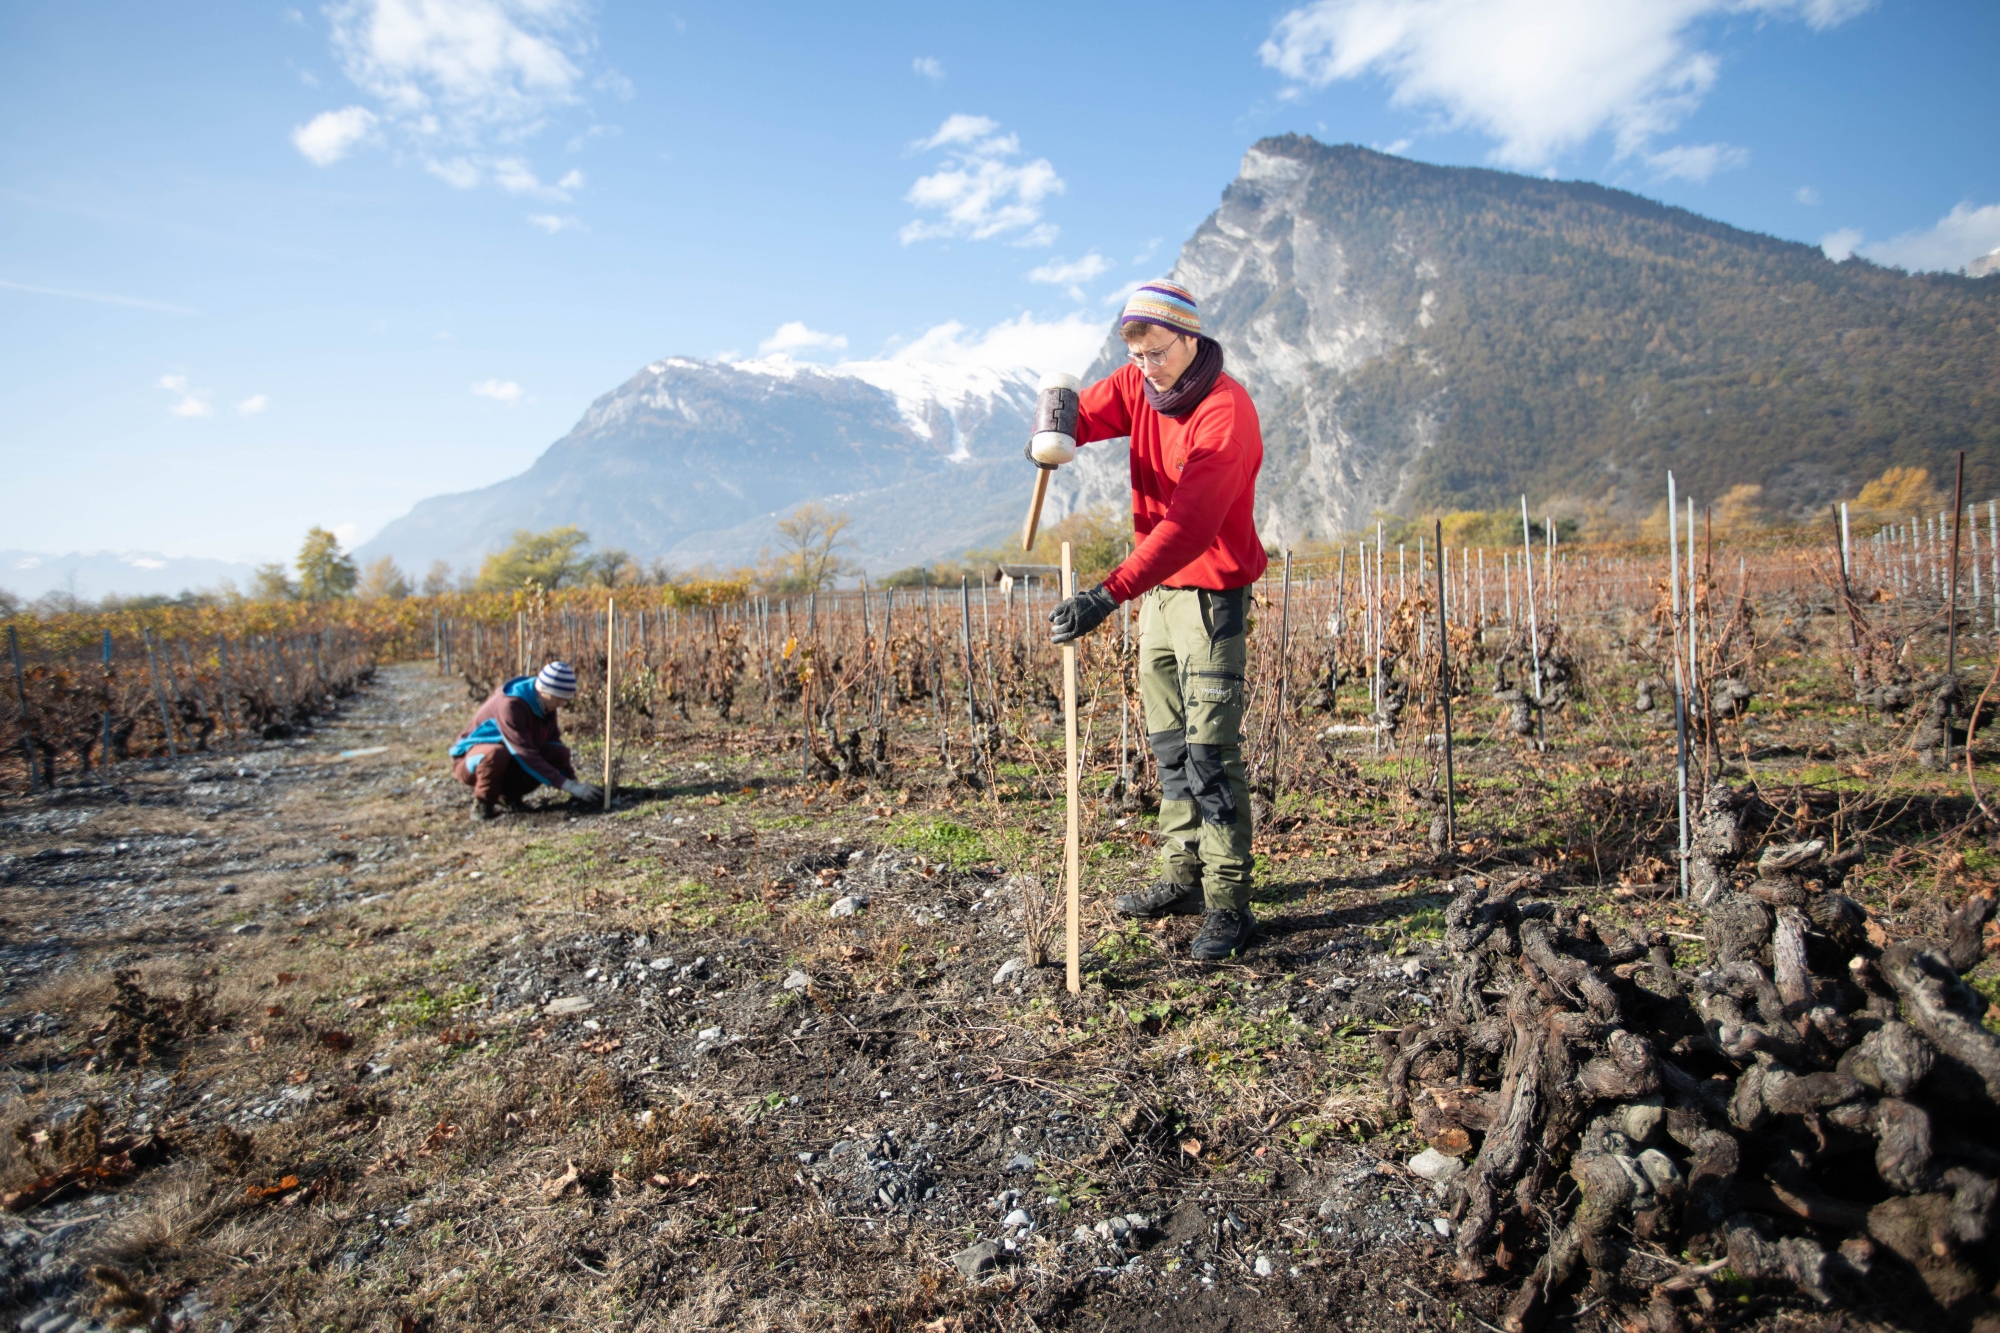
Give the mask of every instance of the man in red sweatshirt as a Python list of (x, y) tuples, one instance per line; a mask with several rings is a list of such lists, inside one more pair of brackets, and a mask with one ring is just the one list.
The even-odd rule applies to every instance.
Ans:
[[(1164, 883), (1116, 900), (1117, 910), (1134, 916), (1205, 915), (1191, 949), (1196, 960), (1216, 961), (1244, 951), (1255, 931), (1249, 905), (1252, 887), (1251, 818), (1242, 753), (1248, 592), (1268, 563), (1253, 523), (1255, 483), (1264, 456), (1258, 414), (1244, 386), (1223, 372), (1223, 349), (1201, 333), (1197, 304), (1185, 287), (1161, 279), (1141, 286), (1128, 300), (1120, 323), (1130, 362), (1081, 393), (1077, 443), (1129, 436), (1136, 549), (1100, 586), (1064, 600), (1050, 616), (1057, 644), (1086, 635), (1121, 603), (1142, 597), (1139, 680), (1149, 736), (1162, 779), (1159, 830), (1166, 843)], [(1069, 461), (1044, 446), (1044, 466)]]

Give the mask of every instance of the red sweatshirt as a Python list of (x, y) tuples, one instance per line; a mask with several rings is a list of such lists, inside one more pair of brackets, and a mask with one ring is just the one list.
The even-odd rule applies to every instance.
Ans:
[(1253, 525), (1254, 489), (1263, 456), (1259, 417), (1243, 385), (1224, 372), (1194, 412), (1178, 420), (1160, 415), (1146, 402), (1140, 368), (1129, 363), (1081, 393), (1078, 444), (1129, 435), (1136, 550), (1105, 580), (1104, 589), (1121, 604), (1161, 585), (1224, 591), (1248, 585), (1260, 577), (1269, 562)]

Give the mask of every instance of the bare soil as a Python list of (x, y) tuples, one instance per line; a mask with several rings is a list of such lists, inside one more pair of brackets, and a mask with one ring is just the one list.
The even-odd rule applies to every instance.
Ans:
[[(1060, 804), (996, 803), (916, 773), (895, 787), (798, 783), (796, 741), (751, 727), (695, 726), (632, 755), (612, 813), (582, 812), (550, 793), (492, 824), (474, 823), (440, 755), (468, 711), (463, 688), (412, 664), (386, 669), (329, 726), (237, 753), (129, 766), (111, 787), (75, 787), (0, 810), (0, 1030), (9, 1043), (0, 1114), (15, 1137), (0, 1191), (25, 1191), (0, 1221), (0, 1314), (43, 1333), (132, 1323), (195, 1330), (839, 1328), (1231, 1330), (1469, 1328), (1497, 1318), (1499, 1288), (1455, 1285), (1432, 1187), (1403, 1166), (1422, 1141), (1379, 1118), (1380, 1034), (1425, 1020), (1440, 995), (1438, 888), (1459, 868), (1430, 863), (1422, 808), (1367, 837), (1273, 829), (1263, 837), (1262, 940), (1244, 960), (1210, 968), (1187, 961), (1193, 919), (1137, 927), (1109, 915), (1111, 895), (1146, 883), (1154, 861), (1144, 819), (1093, 808), (1083, 995), (1066, 994), (1060, 966), (1016, 967), (1028, 927), (1055, 909), (1038, 885), (1060, 844)], [(1748, 1292), (1688, 1313), (1696, 1327), (1894, 1328), (1895, 1311), (1830, 1313)], [(1676, 1272), (1678, 1258), (1637, 1248), (1631, 1302), (1555, 1306), (1556, 1327), (1644, 1328), (1646, 1264)]]

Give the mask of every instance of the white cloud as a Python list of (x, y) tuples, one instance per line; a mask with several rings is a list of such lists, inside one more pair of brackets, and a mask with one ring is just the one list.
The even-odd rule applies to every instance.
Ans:
[(583, 0), (337, 0), (327, 7), (334, 48), (349, 79), (382, 101), (385, 111), (424, 137), (474, 145), (531, 131), (554, 108), (576, 101), (582, 72), (575, 61), (591, 43)]
[(1725, 144), (1676, 145), (1656, 153), (1646, 153), (1645, 161), (1659, 179), (1681, 179), (1699, 183), (1707, 180), (1718, 171), (1737, 169), (1747, 164), (1749, 156), (1748, 150)]
[(494, 378), (475, 383), (471, 387), (471, 392), (475, 395), (492, 399), (510, 407), (522, 399), (523, 391), (518, 383)]
[(200, 311), (185, 307), (156, 302), (147, 299), (102, 293), (96, 293), (26, 284), (0, 278), (0, 289), (149, 310), (180, 315), (200, 315)]
[(463, 190), (475, 188), (480, 180), (480, 171), (477, 165), (468, 158), (461, 156), (443, 160), (430, 159), (425, 161), (425, 170), (455, 188)]
[(956, 320), (938, 325), (884, 358), (891, 361), (936, 361), (1004, 369), (1025, 367), (1040, 373), (1058, 370), (1081, 374), (1105, 344), (1109, 328), (1103, 319), (1079, 312), (1044, 322), (1027, 313), (977, 333)]
[(1044, 245), (1052, 243), (1059, 229), (1041, 220), (1042, 204), (1049, 195), (1062, 193), (1066, 186), (1046, 158), (1015, 162), (1021, 151), (1017, 135), (999, 133), (999, 124), (987, 117), (955, 114), (946, 119), (936, 133), (912, 146), (921, 151), (948, 149), (945, 163), (937, 172), (918, 178), (904, 199), (922, 212), (938, 214), (937, 218), (912, 220), (898, 234), (904, 245), (920, 240), (959, 237), (980, 240), (1009, 235), (1019, 244)]
[(1957, 271), (2000, 247), (2000, 203), (1976, 207), (1963, 201), (1931, 227), (1907, 232), (1885, 241), (1863, 244), (1861, 232), (1845, 228), (1822, 241), (1822, 248), (1838, 259), (1829, 244), (1837, 239), (1849, 249), (1874, 262), (1911, 271)]
[(1795, 201), (1806, 206), (1817, 206), (1821, 201), (1821, 197), (1816, 189), (1810, 186), (1801, 186), (1794, 194)]
[(529, 194), (545, 199), (566, 202), (572, 198), (572, 192), (583, 187), (585, 177), (580, 169), (572, 169), (554, 184), (544, 184), (525, 161), (516, 156), (495, 161), (492, 166), (495, 183), (510, 193)]
[(353, 146), (367, 136), (378, 120), (374, 113), (361, 106), (351, 106), (340, 110), (324, 112), (292, 131), (291, 140), (300, 153), (316, 166), (328, 166), (346, 156)]
[(801, 321), (791, 321), (781, 325), (772, 336), (760, 342), (759, 352), (766, 355), (783, 354), (812, 348), (843, 349), (848, 345), (847, 337), (813, 330)]
[(1090, 281), (1108, 271), (1112, 266), (1111, 262), (1093, 251), (1076, 261), (1055, 260), (1031, 270), (1027, 276), (1031, 282), (1064, 285)]
[(959, 113), (947, 117), (934, 135), (913, 145), (922, 151), (955, 144), (969, 144), (992, 135), (998, 130), (999, 124), (991, 118)]
[(552, 184), (541, 181), (519, 150), (558, 111), (584, 102), (586, 90), (622, 100), (633, 95), (631, 80), (611, 69), (588, 81), (583, 64), (596, 45), (590, 0), (331, 0), (327, 8), (333, 51), (349, 81), (377, 100), (373, 108), (357, 106), (322, 114), (292, 133), (299, 150), (320, 166), (338, 160), (363, 138), (383, 137), (405, 158), (457, 189), (473, 189), (487, 178), (512, 193), (565, 202), (583, 181), (575, 171)]
[(214, 413), (208, 400), (208, 391), (197, 391), (190, 388), (188, 377), (176, 374), (161, 375), (157, 382), (158, 386), (179, 396), (179, 400), (167, 410), (173, 415), (186, 418), (208, 417)]
[(1600, 0), (1316, 0), (1283, 14), (1259, 52), (1264, 62), (1289, 81), (1286, 96), (1371, 74), (1390, 86), (1392, 105), (1430, 112), (1435, 128), (1476, 131), (1498, 141), (1491, 157), (1500, 164), (1529, 169), (1545, 167), (1602, 131), (1611, 131), (1618, 157), (1643, 151), (1653, 138), (1671, 130), (1696, 108), (1719, 76), (1720, 59), (1695, 45), (1694, 27), (1706, 18), (1747, 11), (1773, 17), (1801, 19), (1816, 30), (1832, 27), (1865, 10), (1873, 0), (1660, 0), (1645, 4), (1607, 4)]
[(530, 214), (526, 219), (530, 225), (534, 226), (550, 235), (555, 235), (563, 231), (580, 228), (581, 222), (577, 217), (570, 215), (542, 214)]
[(1842, 228), (1825, 235), (1820, 242), (1820, 247), (1825, 255), (1836, 262), (1843, 261), (1851, 256), (1863, 238), (1863, 232), (1850, 228)]
[(268, 395), (262, 394), (256, 394), (236, 403), (236, 412), (241, 416), (247, 417), (259, 414), (266, 410), (270, 401)]
[(1027, 276), (1030, 282), (1064, 286), (1071, 299), (1079, 301), (1086, 299), (1082, 286), (1109, 271), (1114, 265), (1101, 255), (1093, 251), (1074, 261), (1054, 260), (1030, 270)]
[(922, 56), (914, 59), (912, 63), (913, 71), (920, 76), (934, 83), (942, 82), (945, 77), (945, 71), (941, 62), (934, 57)]

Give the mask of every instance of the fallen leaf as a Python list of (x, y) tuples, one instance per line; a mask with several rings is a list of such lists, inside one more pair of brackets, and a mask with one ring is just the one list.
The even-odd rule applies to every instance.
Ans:
[(718, 806), (723, 804), (722, 797), (713, 794), (704, 797), (702, 803), (705, 805)]
[(293, 1086), (303, 1085), (310, 1080), (311, 1074), (309, 1068), (301, 1068), (290, 1071), (286, 1081)]
[(543, 1185), (542, 1190), (545, 1197), (551, 1200), (558, 1199), (577, 1185), (579, 1173), (576, 1165), (573, 1160), (567, 1163), (567, 1168), (563, 1175)]
[(252, 1201), (261, 1201), (287, 1194), (299, 1188), (300, 1183), (296, 1175), (286, 1175), (273, 1185), (265, 1186), (251, 1186), (246, 1189), (246, 1198)]
[(1182, 1151), (1193, 1157), (1199, 1157), (1204, 1145), (1198, 1138), (1191, 1137), (1180, 1141), (1179, 1146)]
[(279, 972), (275, 974), (274, 983), (278, 985), (288, 985), (296, 981), (298, 978), (297, 974), (286, 972)]
[(259, 1032), (248, 1036), (246, 1040), (246, 1049), (253, 1052), (260, 1051), (266, 1046), (266, 1037)]
[(370, 993), (351, 997), (345, 1002), (348, 1008), (358, 1011), (367, 1009), (379, 1004), (382, 998), (379, 994)]
[(274, 1018), (284, 1017), (284, 1007), (280, 1005), (270, 1005), (266, 1007), (267, 1017)]
[(580, 1043), (577, 1048), (580, 1052), (603, 1055), (611, 1053), (621, 1048), (623, 1044), (621, 1039), (601, 1038)]
[(340, 1051), (345, 1051), (354, 1047), (355, 1041), (353, 1036), (344, 1032), (336, 1030), (322, 1030), (319, 1034), (320, 1041), (329, 1048)]

